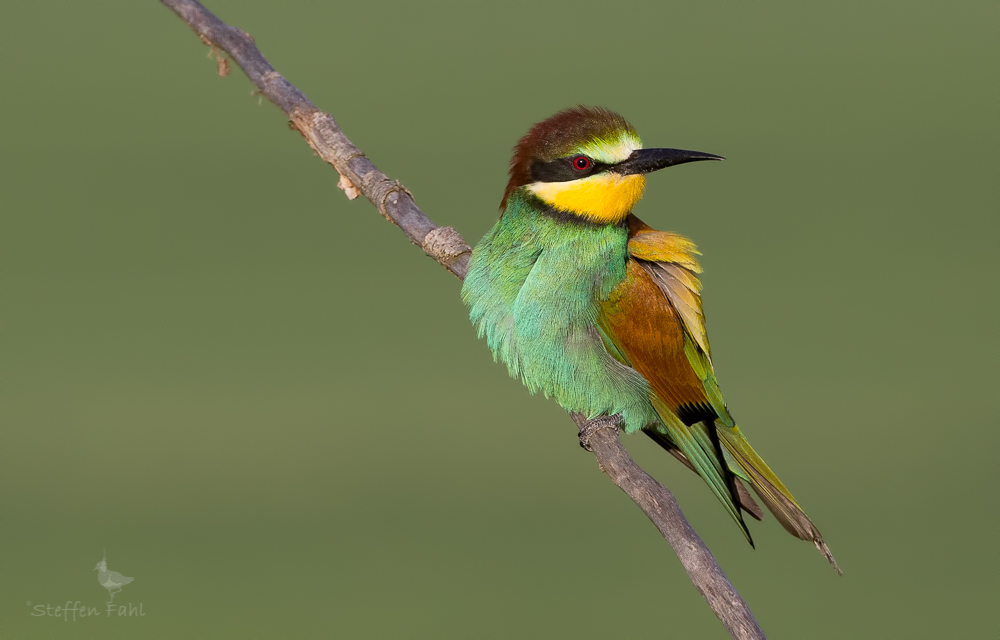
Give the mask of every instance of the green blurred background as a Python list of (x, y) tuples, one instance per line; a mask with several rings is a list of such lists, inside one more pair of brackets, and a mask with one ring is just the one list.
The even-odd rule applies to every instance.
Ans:
[[(0, 453), (0, 638), (471, 638), (726, 637), (657, 531), (577, 445), (573, 424), (555, 403), (531, 396), (491, 358), (467, 321), (456, 280), (411, 245), (363, 199), (347, 202), (330, 167), (318, 160), (272, 104), (260, 104), (239, 69), (221, 80), (194, 34), (159, 2), (3, 2), (0, 21), (4, 98), (0, 106), (2, 313), (2, 449)], [(495, 220), (511, 146), (532, 123), (576, 103), (605, 105), (629, 117), (649, 146), (692, 148), (728, 156), (727, 163), (683, 166), (653, 176), (637, 213), (653, 226), (690, 235), (704, 252), (706, 305), (717, 368), (728, 402), (753, 443), (787, 483), (825, 534), (846, 575), (839, 579), (812, 547), (785, 534), (772, 518), (751, 526), (759, 548), (752, 550), (704, 484), (640, 436), (625, 441), (637, 460), (668, 485), (772, 638), (997, 638), (997, 375), (997, 36), (995, 3), (649, 3), (281, 2), (210, 0), (216, 15), (250, 33), (275, 67), (325, 109), (384, 172), (406, 184), (428, 215), (476, 242)], [(109, 568), (135, 577), (114, 602), (144, 606), (144, 618), (69, 620), (31, 616), (33, 605), (74, 601), (101, 608), (107, 597), (92, 570), (106, 548)]]

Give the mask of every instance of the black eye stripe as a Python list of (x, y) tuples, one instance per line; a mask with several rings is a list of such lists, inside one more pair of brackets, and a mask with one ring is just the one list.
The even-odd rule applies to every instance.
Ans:
[(575, 180), (606, 171), (613, 165), (602, 163), (591, 158), (589, 167), (582, 170), (574, 167), (574, 161), (581, 157), (580, 153), (575, 155), (546, 162), (536, 160), (531, 167), (531, 179), (535, 182), (559, 182)]

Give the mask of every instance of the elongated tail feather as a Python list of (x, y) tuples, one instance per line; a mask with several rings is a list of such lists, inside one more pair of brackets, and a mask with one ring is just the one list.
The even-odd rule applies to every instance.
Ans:
[[(759, 521), (763, 519), (764, 513), (760, 507), (738, 477), (733, 477), (734, 482), (739, 500), (739, 505), (741, 509), (749, 514), (750, 516)], [(647, 430), (643, 432), (657, 444), (668, 452), (693, 472), (697, 473), (696, 469), (687, 458), (669, 439), (666, 435), (652, 430)]]
[(732, 475), (715, 449), (710, 443), (706, 446), (700, 440), (694, 430), (683, 422), (657, 398), (652, 398), (653, 405), (661, 419), (661, 423), (674, 446), (679, 449), (721, 502), (740, 527), (752, 547), (753, 541), (738, 505), (738, 497), (731, 482), (727, 478)]
[(787, 531), (800, 539), (812, 541), (817, 548), (827, 559), (838, 573), (842, 573), (820, 532), (799, 506), (790, 492), (742, 436), (737, 427), (729, 428), (716, 421), (716, 429), (721, 443), (726, 451), (739, 468), (734, 470), (751, 483), (755, 491), (769, 509)]

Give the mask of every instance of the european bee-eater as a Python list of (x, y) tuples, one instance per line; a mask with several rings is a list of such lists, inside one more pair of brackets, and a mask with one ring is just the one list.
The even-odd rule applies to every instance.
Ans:
[(715, 376), (702, 307), (696, 245), (680, 235), (653, 230), (631, 213), (643, 193), (647, 173), (683, 163), (723, 158), (707, 153), (665, 148), (644, 149), (634, 128), (621, 115), (602, 108), (578, 107), (561, 112), (533, 126), (515, 147), (499, 220), (474, 249), (462, 292), (473, 322), (493, 352), (530, 390), (555, 399), (564, 409), (590, 417), (620, 415), (627, 434), (641, 430), (704, 479), (752, 544), (742, 510), (759, 520), (764, 515), (742, 483), (747, 481), (790, 534), (812, 542), (837, 567), (820, 533), (784, 485), (746, 441), (726, 406)]

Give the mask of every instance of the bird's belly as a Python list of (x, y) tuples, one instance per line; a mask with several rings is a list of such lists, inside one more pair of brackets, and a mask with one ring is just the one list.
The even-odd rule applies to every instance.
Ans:
[(612, 251), (596, 260), (581, 259), (579, 248), (567, 247), (564, 252), (552, 247), (543, 251), (521, 288), (510, 313), (508, 365), (532, 392), (540, 392), (555, 399), (566, 409), (592, 417), (622, 413), (630, 431), (657, 420), (649, 399), (649, 383), (636, 371), (618, 361), (608, 352), (597, 325), (601, 301), (625, 275), (624, 257)]

